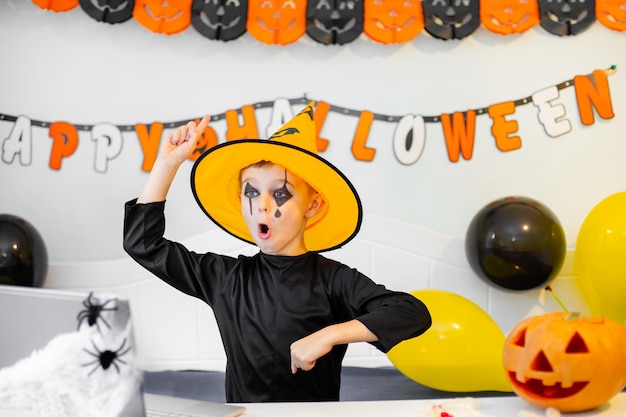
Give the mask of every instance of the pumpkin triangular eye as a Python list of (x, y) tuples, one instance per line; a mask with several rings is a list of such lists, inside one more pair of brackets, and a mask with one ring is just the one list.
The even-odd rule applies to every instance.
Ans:
[(526, 328), (525, 328), (516, 335), (512, 342), (515, 345), (521, 347), (525, 347), (525, 340), (526, 332)]
[(553, 369), (549, 361), (542, 350), (541, 350), (535, 358), (531, 366), (531, 369), (538, 371), (548, 372), (552, 372), (554, 370)]
[(583, 339), (577, 331), (572, 337), (566, 349), (566, 353), (589, 353), (588, 347)]

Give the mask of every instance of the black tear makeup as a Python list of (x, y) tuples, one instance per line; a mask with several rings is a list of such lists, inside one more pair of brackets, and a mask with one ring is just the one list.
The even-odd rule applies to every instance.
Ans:
[(244, 195), (249, 199), (250, 215), (254, 214), (253, 213), (252, 202), (252, 198), (257, 195), (258, 195), (258, 191), (248, 183), (247, 182), (245, 186)]
[[(288, 191), (287, 186), (287, 170), (285, 170), (285, 177), (284, 182), (281, 188), (277, 189), (274, 193), (274, 198), (276, 202), (278, 207), (282, 206), (287, 201), (292, 198), (292, 194)], [(280, 212), (278, 209), (275, 214), (276, 217), (280, 217)]]

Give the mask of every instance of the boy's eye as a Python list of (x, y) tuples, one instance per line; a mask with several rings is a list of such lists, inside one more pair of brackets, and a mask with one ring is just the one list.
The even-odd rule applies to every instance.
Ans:
[(248, 198), (253, 198), (259, 196), (259, 193), (257, 189), (256, 189), (248, 183), (246, 183), (244, 191), (244, 196)]
[(292, 197), (292, 195), (288, 190), (284, 184), (283, 187), (274, 191), (274, 198), (276, 202), (279, 207), (281, 206)]

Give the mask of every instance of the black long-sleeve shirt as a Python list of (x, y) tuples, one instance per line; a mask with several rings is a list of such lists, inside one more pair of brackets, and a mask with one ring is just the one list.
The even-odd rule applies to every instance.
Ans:
[(200, 254), (187, 250), (183, 245), (165, 239), (164, 203), (135, 204), (134, 200), (125, 204), (124, 248), (131, 257), (159, 278), (181, 291), (204, 301), (213, 309), (227, 357), (226, 378), (226, 394), (228, 402), (300, 401), (339, 400), (341, 364), (348, 345), (336, 345), (330, 353), (318, 359), (313, 369), (292, 374), (290, 363), (290, 345), (295, 341), (329, 325), (358, 319), (380, 340), (373, 345), (385, 353), (400, 341), (420, 335), (431, 326), (431, 317), (425, 305), (410, 294), (391, 291), (377, 284), (356, 270), (312, 252), (297, 256), (276, 256), (259, 253), (251, 257), (241, 255), (237, 258), (211, 253)]

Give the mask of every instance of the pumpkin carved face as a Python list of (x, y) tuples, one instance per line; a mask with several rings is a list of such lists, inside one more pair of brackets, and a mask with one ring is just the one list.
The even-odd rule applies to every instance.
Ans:
[(473, 33), (480, 25), (479, 4), (479, 0), (424, 0), (423, 5), (424, 25), (427, 32), (434, 37), (445, 40), (454, 39), (461, 39)]
[(256, 39), (267, 44), (276, 44), (285, 45), (296, 41), (306, 33), (306, 0), (250, 0), (248, 13), (247, 28), (248, 32)]
[(618, 31), (622, 31), (626, 30), (626, 0), (596, 0), (596, 16), (599, 22), (611, 29)]
[(626, 384), (626, 329), (617, 323), (600, 317), (591, 318), (569, 315), (563, 312), (555, 312), (524, 319), (513, 328), (506, 339), (503, 354), (503, 364), (515, 392), (522, 398), (536, 407), (543, 408), (553, 407), (563, 412), (577, 412), (592, 409), (606, 402), (623, 389)]
[(320, 43), (328, 45), (331, 44), (344, 44), (354, 41), (363, 31), (364, 9), (364, 0), (309, 0), (307, 3), (307, 10), (306, 14), (307, 24), (306, 32), (311, 38)]
[(594, 0), (538, 0), (540, 17), (540, 23), (541, 27), (550, 33), (561, 36), (572, 35), (576, 35), (587, 29), (595, 20), (595, 13)]
[(191, 24), (191, 10), (192, 0), (135, 0), (135, 5), (133, 11), (133, 17), (143, 26), (155, 33), (172, 34), (178, 33), (186, 29)]
[(132, 18), (134, 2), (133, 0), (80, 0), (79, 3), (84, 12), (94, 19), (98, 21), (114, 24), (124, 22)]
[(191, 24), (202, 35), (209, 39), (227, 41), (236, 39), (243, 35), (246, 31), (246, 27), (248, 8), (248, 0), (193, 0)]
[(364, 23), (364, 31), (371, 39), (385, 44), (406, 42), (412, 39), (419, 34), (424, 27), (423, 13), (421, 0), (365, 0)]
[(480, 12), (482, 24), (489, 30), (495, 33), (501, 34), (522, 33), (534, 26), (539, 22), (538, 6), (536, 0), (480, 0)]

